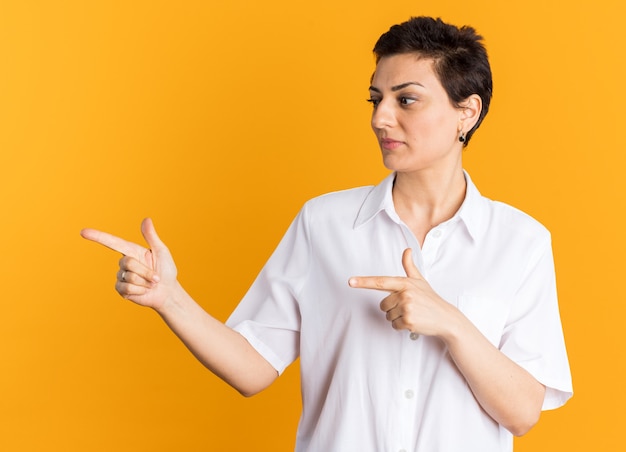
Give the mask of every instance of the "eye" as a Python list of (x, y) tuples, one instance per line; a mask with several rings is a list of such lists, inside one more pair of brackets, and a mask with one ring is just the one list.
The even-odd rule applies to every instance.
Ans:
[(377, 107), (380, 102), (380, 99), (374, 98), (368, 98), (370, 99), (366, 99), (366, 101), (373, 105), (374, 108)]
[(416, 99), (408, 97), (403, 96), (399, 98), (399, 102), (403, 105), (409, 105), (417, 101), (416, 100)]

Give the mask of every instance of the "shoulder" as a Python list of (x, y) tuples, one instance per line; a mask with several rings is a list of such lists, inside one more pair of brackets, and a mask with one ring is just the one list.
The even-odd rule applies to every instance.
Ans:
[(483, 202), (488, 214), (488, 233), (496, 235), (505, 240), (509, 239), (518, 241), (531, 242), (537, 244), (545, 244), (551, 242), (551, 236), (549, 230), (540, 222), (522, 210), (500, 201), (496, 201), (483, 197)]
[(502, 201), (494, 200), (482, 195), (466, 172), (467, 187), (466, 198), (460, 212), (468, 227), (472, 236), (482, 238), (501, 247), (505, 247), (510, 244), (527, 245), (550, 242), (550, 234), (547, 228), (537, 220), (525, 212)]
[(317, 216), (337, 215), (343, 213), (348, 213), (356, 215), (365, 200), (375, 186), (363, 186), (344, 190), (327, 193), (308, 200), (305, 204), (303, 210), (310, 215)]

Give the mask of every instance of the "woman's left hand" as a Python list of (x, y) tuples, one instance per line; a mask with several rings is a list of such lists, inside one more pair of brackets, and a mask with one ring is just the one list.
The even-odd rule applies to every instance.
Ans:
[(375, 276), (350, 278), (349, 283), (351, 287), (389, 291), (390, 295), (383, 299), (380, 306), (395, 329), (406, 329), (414, 333), (438, 337), (445, 342), (452, 359), (467, 382), (478, 402), (493, 419), (517, 436), (525, 434), (538, 420), (545, 394), (545, 387), (534, 378), (531, 374), (491, 344), (473, 324), (454, 306), (437, 295), (420, 273), (413, 263), (410, 249), (406, 249), (403, 254), (402, 261), (407, 277), (391, 277)]
[(385, 312), (387, 320), (391, 322), (393, 328), (399, 330), (406, 329), (413, 333), (431, 336), (439, 336), (444, 334), (443, 328), (447, 324), (446, 319), (451, 309), (456, 309), (439, 296), (431, 287), (421, 274), (413, 262), (411, 248), (406, 248), (402, 256), (402, 264), (407, 276), (403, 277), (379, 276), (353, 277), (349, 278), (349, 285), (354, 288), (360, 288), (380, 290), (390, 292), (388, 296), (383, 299), (380, 305), (381, 310)]

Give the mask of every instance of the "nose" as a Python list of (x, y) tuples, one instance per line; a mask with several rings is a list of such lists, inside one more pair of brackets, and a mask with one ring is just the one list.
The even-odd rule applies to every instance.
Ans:
[(381, 100), (374, 110), (372, 114), (371, 125), (374, 130), (381, 129), (393, 126), (396, 122), (395, 114), (392, 106), (390, 102), (386, 102), (383, 100)]

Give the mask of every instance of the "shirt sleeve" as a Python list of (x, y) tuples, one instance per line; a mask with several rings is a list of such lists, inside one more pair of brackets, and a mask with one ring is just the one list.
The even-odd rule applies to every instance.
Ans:
[(511, 310), (502, 338), (500, 350), (534, 376), (540, 382), (546, 386), (546, 392), (542, 409), (546, 410), (560, 407), (573, 395), (570, 370), (564, 340), (557, 299), (556, 282), (551, 242), (548, 234), (547, 240), (535, 252), (530, 260), (524, 273)]
[(292, 223), (276, 249), (240, 303), (228, 319), (226, 324), (243, 335), (258, 352), (280, 373), (299, 356), (299, 342), (301, 321), (297, 295), (306, 280), (310, 263), (310, 243), (308, 230), (305, 218), (306, 205)]

